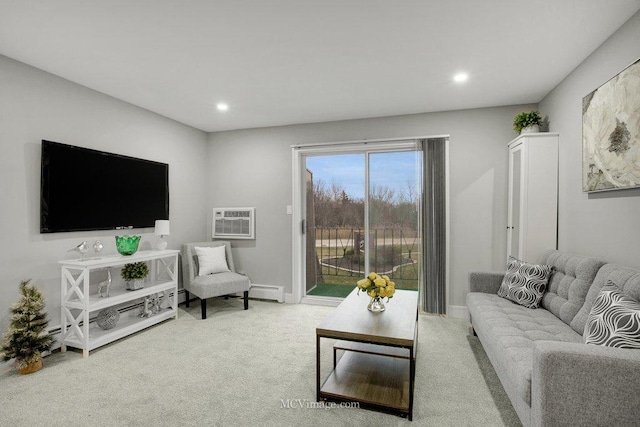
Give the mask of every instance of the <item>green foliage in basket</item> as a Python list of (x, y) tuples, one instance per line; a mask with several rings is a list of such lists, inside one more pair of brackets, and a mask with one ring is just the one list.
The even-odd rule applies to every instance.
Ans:
[(539, 112), (534, 110), (529, 112), (522, 112), (515, 116), (514, 120), (513, 125), (514, 130), (519, 134), (524, 128), (535, 125), (540, 125), (544, 122)]
[(127, 281), (139, 279), (143, 279), (147, 276), (149, 272), (149, 268), (145, 262), (137, 262), (133, 263), (129, 263), (125, 264), (121, 271), (121, 277)]

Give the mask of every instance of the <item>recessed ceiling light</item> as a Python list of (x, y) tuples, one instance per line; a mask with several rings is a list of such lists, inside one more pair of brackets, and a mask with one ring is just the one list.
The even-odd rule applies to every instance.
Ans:
[(230, 108), (229, 107), (226, 103), (218, 103), (216, 106), (216, 108), (220, 111), (226, 111)]
[(469, 76), (467, 73), (461, 72), (459, 73), (458, 73), (453, 76), (453, 80), (457, 83), (463, 83), (467, 81), (469, 77)]

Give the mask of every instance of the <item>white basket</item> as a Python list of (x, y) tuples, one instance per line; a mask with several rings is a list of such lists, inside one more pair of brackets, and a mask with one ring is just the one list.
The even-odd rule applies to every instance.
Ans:
[(126, 289), (129, 290), (136, 290), (144, 288), (144, 279), (134, 279), (136, 280), (126, 281)]

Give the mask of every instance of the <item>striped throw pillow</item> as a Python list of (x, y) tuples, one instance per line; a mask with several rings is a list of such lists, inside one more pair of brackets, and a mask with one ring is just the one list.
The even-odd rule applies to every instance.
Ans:
[(623, 348), (640, 349), (640, 303), (622, 292), (610, 279), (602, 288), (594, 302), (585, 327), (584, 338), (586, 343), (612, 347)]
[(529, 264), (516, 258), (510, 256), (507, 263), (507, 270), (497, 295), (528, 308), (537, 308), (545, 292), (553, 267), (549, 265), (539, 265)]

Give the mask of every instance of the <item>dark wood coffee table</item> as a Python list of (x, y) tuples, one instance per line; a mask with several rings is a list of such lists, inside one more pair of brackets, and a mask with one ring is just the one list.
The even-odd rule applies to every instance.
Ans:
[[(357, 287), (316, 329), (317, 401), (360, 402), (360, 407), (397, 414), (412, 420), (418, 328), (418, 292), (413, 291), (397, 290), (394, 296), (386, 306), (386, 310), (381, 313), (372, 313), (366, 308), (370, 298), (365, 294), (357, 295)], [(334, 344), (334, 369), (321, 385), (320, 361), (321, 338), (328, 338), (341, 340)], [(343, 352), (342, 356), (338, 361), (336, 355), (337, 350)]]

